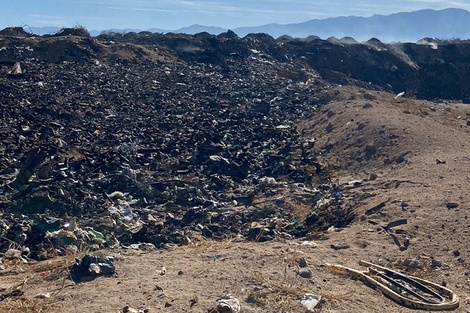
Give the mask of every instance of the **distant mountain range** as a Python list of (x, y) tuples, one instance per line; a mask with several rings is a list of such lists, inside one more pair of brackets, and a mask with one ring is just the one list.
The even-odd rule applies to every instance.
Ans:
[[(364, 41), (372, 38), (376, 38), (384, 42), (400, 41), (405, 42), (414, 42), (425, 37), (444, 39), (470, 39), (470, 11), (450, 8), (442, 10), (422, 10), (411, 12), (405, 12), (388, 15), (374, 15), (370, 17), (357, 17), (353, 16), (322, 19), (315, 19), (300, 23), (288, 24), (272, 24), (250, 27), (241, 27), (232, 30), (239, 36), (243, 37), (250, 33), (267, 33), (275, 38), (285, 35), (296, 37), (307, 37), (313, 35), (325, 39), (332, 37), (340, 38), (345, 37), (351, 37), (359, 41)], [(194, 34), (202, 32), (206, 32), (217, 35), (228, 30), (223, 28), (196, 24), (181, 29), (170, 31), (152, 28), (145, 31), (166, 33), (167, 32)], [(41, 34), (57, 32), (60, 28), (46, 27), (38, 28), (32, 27), (31, 31), (37, 34)], [(137, 32), (142, 31), (137, 29), (116, 29), (104, 31), (127, 32), (133, 31)], [(94, 30), (89, 32), (94, 36), (104, 32)]]

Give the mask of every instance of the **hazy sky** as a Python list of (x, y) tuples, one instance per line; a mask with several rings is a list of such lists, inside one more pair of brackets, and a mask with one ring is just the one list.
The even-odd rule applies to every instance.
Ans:
[(370, 16), (374, 14), (385, 14), (423, 9), (440, 9), (452, 7), (470, 10), (470, 0), (341, 0), (159, 0), (8, 0), (4, 0), (0, 7), (0, 28), (11, 26), (49, 26), (70, 27), (78, 25), (84, 26), (91, 30), (98, 30), (114, 28), (135, 28), (140, 29), (159, 28), (169, 30), (174, 30), (193, 24), (198, 24), (228, 28), (235, 28), (241, 26), (254, 26), (271, 23), (285, 24), (330, 17), (355, 15), (356, 16)]

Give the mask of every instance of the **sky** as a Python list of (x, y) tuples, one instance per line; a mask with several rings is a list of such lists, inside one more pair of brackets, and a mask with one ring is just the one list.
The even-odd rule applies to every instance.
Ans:
[(121, 29), (139, 29), (143, 30), (153, 28), (168, 30), (174, 30), (194, 24), (232, 29), (243, 26), (257, 26), (272, 23), (286, 24), (303, 22), (308, 20), (351, 15), (368, 17), (377, 14), (385, 15), (393, 13), (426, 9), (462, 8), (470, 11), (470, 0), (131, 0), (5, 0), (0, 7), (0, 29), (11, 26), (28, 26), (32, 27), (51, 26), (66, 27), (83, 26), (90, 30)]

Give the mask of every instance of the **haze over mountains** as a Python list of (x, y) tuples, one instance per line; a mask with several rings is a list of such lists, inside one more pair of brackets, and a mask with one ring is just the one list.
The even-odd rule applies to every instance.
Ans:
[[(233, 30), (238, 36), (242, 37), (250, 33), (267, 33), (275, 38), (285, 35), (296, 37), (307, 37), (313, 35), (325, 39), (333, 36), (337, 38), (352, 37), (359, 41), (364, 41), (374, 37), (384, 42), (398, 41), (407, 42), (414, 42), (425, 37), (441, 39), (470, 39), (470, 11), (450, 8), (442, 10), (422, 10), (410, 12), (404, 12), (388, 15), (374, 15), (370, 17), (357, 17), (353, 16), (322, 19), (315, 19), (300, 23), (290, 24), (269, 24), (258, 26), (237, 28)], [(153, 32), (170, 32), (192, 34), (203, 32), (217, 35), (228, 30), (220, 27), (196, 24), (176, 30), (167, 30), (152, 28), (146, 30)], [(38, 34), (57, 32), (59, 27), (46, 27), (38, 28), (32, 27), (31, 31)], [(114, 29), (105, 31), (128, 32), (139, 32), (139, 29)], [(91, 30), (91, 35), (99, 35), (102, 31)]]

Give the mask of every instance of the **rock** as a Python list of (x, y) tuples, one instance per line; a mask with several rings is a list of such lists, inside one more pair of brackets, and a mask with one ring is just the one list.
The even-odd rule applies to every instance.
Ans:
[(309, 267), (299, 267), (298, 273), (300, 277), (308, 279), (312, 277), (314, 275)]
[(447, 202), (446, 205), (447, 208), (450, 209), (454, 209), (458, 207), (459, 205), (458, 203), (454, 202)]
[(368, 159), (373, 158), (371, 157), (377, 153), (377, 147), (375, 145), (369, 144), (365, 146), (365, 157)]
[(399, 164), (405, 162), (405, 160), (406, 160), (404, 155), (399, 155), (401, 156), (398, 156), (394, 159), (395, 163)]
[(431, 261), (431, 267), (435, 269), (437, 269), (441, 268), (443, 264), (442, 263), (442, 262), (438, 260), (433, 258)]
[(411, 269), (422, 269), (424, 266), (419, 260), (411, 258), (408, 258), (404, 260), (403, 264), (407, 267)]
[(21, 257), (22, 252), (20, 250), (14, 249), (9, 249), (4, 253), (3, 258), (7, 260), (12, 260), (17, 259), (21, 260), (22, 259), (22, 255)]
[(364, 93), (363, 96), (363, 98), (367, 100), (372, 100), (370, 101), (375, 100), (376, 100), (376, 96), (373, 95), (369, 93)]
[(330, 247), (335, 250), (340, 250), (349, 249), (350, 247), (350, 245), (345, 243), (341, 243), (339, 244), (331, 244)]
[(312, 277), (313, 275), (312, 271), (309, 267), (307, 262), (304, 258), (300, 258), (298, 264), (299, 268), (298, 270), (298, 274), (300, 277), (308, 279)]
[(459, 250), (455, 250), (454, 249), (453, 254), (455, 257), (459, 257), (461, 254)]
[(407, 237), (406, 237), (403, 242), (403, 244), (399, 246), (400, 251), (404, 251), (407, 250), (410, 244), (410, 239)]
[(143, 313), (146, 311), (144, 310), (140, 310), (132, 308), (129, 306), (127, 305), (123, 307), (122, 312), (125, 313)]

